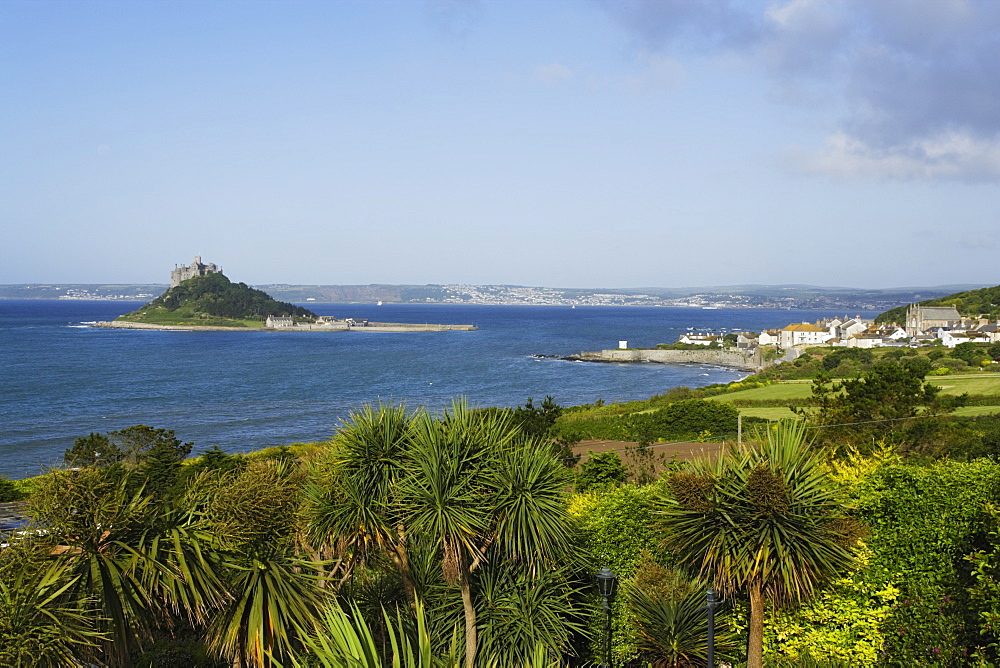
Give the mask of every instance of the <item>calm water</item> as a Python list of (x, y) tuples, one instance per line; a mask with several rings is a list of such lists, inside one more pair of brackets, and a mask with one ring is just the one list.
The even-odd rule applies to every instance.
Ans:
[(309, 304), (316, 313), (397, 322), (476, 324), (479, 332), (383, 333), (164, 332), (93, 329), (83, 323), (110, 319), (139, 307), (140, 302), (0, 301), (0, 476), (21, 477), (58, 462), (75, 437), (140, 424), (175, 429), (179, 438), (195, 442), (195, 453), (216, 445), (232, 453), (292, 442), (326, 439), (351, 409), (366, 401), (392, 400), (439, 409), (461, 394), (477, 406), (515, 406), (550, 393), (562, 405), (645, 398), (679, 385), (696, 386), (739, 379), (740, 371), (691, 365), (613, 365), (533, 359), (532, 354), (564, 354), (615, 347), (621, 338), (638, 347), (673, 341), (687, 329), (760, 329), (837, 314), (817, 311), (719, 310), (636, 307), (555, 307)]

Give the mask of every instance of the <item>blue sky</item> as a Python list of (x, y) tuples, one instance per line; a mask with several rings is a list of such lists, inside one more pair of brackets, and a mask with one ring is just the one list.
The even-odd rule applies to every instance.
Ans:
[(1000, 196), (1000, 3), (993, 0), (732, 0), (435, 0), (343, 2), (3, 0), (0, 4), (0, 282), (167, 282), (170, 268), (199, 254), (237, 280), (258, 284), (455, 283), (590, 287), (626, 287), (782, 283), (882, 287), (968, 283), (996, 284)]

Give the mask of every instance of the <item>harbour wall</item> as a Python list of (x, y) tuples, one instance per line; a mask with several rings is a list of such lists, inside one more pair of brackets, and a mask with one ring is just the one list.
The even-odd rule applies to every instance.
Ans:
[(759, 348), (749, 349), (680, 350), (641, 349), (613, 349), (596, 352), (583, 352), (571, 358), (586, 361), (612, 363), (657, 363), (680, 364), (705, 364), (739, 368), (756, 372), (772, 366), (774, 362), (765, 362)]

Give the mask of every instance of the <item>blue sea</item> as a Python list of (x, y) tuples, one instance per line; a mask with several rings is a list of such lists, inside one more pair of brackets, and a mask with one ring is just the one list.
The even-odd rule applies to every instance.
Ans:
[(87, 323), (110, 319), (140, 307), (140, 302), (0, 300), (0, 475), (19, 479), (58, 463), (76, 437), (141, 424), (172, 429), (198, 453), (216, 445), (229, 452), (242, 452), (275, 445), (328, 439), (351, 410), (366, 402), (392, 401), (439, 410), (462, 395), (474, 406), (513, 406), (551, 394), (560, 405), (642, 399), (680, 385), (699, 386), (736, 380), (746, 374), (730, 369), (692, 365), (614, 365), (539, 359), (532, 355), (561, 355), (616, 347), (621, 339), (638, 348), (673, 341), (686, 331), (758, 330), (840, 314), (824, 311), (752, 310), (708, 310), (692, 308), (531, 306), (308, 304), (318, 314), (386, 322), (473, 324), (480, 328), (473, 332), (391, 333), (337, 332), (174, 332), (95, 329)]

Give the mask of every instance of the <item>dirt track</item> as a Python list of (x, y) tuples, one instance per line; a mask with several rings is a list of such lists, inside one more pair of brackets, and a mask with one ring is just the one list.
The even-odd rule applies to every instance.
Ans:
[[(658, 455), (663, 454), (668, 461), (675, 457), (682, 460), (690, 460), (706, 455), (714, 457), (721, 451), (723, 444), (718, 442), (685, 442), (678, 443), (654, 444), (650, 446), (654, 454)], [(575, 445), (572, 449), (574, 454), (581, 456), (581, 462), (586, 460), (588, 451), (596, 453), (612, 450), (624, 455), (625, 448), (637, 446), (635, 442), (608, 441), (598, 440), (585, 440)]]

